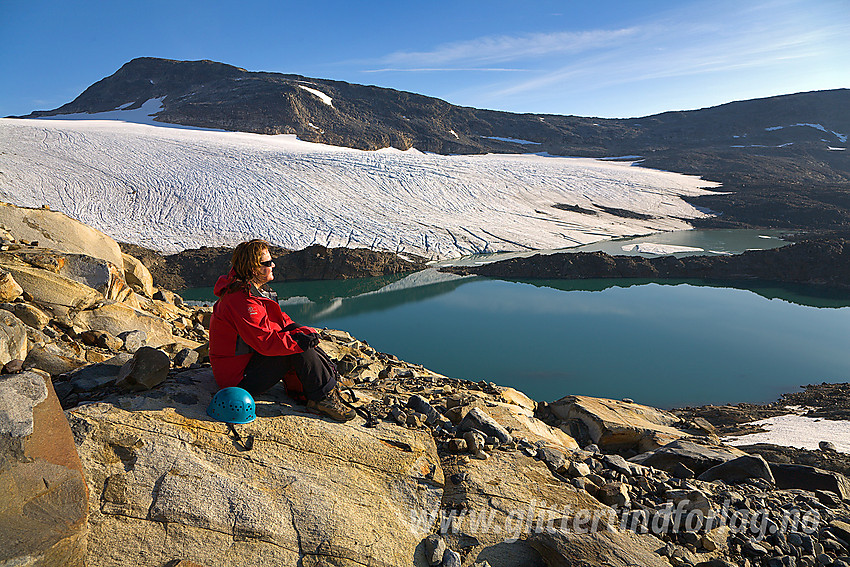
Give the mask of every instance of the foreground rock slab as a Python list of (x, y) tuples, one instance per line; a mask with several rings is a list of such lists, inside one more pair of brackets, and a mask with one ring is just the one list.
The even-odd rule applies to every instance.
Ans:
[(118, 397), (74, 409), (69, 414), (92, 496), (88, 565), (161, 565), (177, 560), (191, 560), (210, 567), (237, 565), (407, 565), (424, 563), (424, 554), (415, 552), (432, 526), (418, 526), (414, 520), (436, 514), (442, 497), (443, 479), (434, 441), (428, 433), (382, 424), (373, 429), (363, 427), (361, 419), (339, 425), (287, 405), (288, 397), (258, 399), (258, 420), (240, 427), (241, 436), (255, 435), (253, 450), (243, 452), (229, 435), (225, 424), (209, 419), (204, 412), (216, 388), (209, 369), (181, 373), (178, 380), (168, 381), (152, 392)]
[(0, 377), (0, 565), (66, 566), (75, 567), (85, 565), (86, 545), (87, 491), (80, 460), (76, 453), (71, 432), (49, 379), (36, 372), (23, 373)]

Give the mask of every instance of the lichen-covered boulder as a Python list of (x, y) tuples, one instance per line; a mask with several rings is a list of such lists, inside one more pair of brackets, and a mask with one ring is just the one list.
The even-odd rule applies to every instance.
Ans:
[(48, 306), (57, 306), (76, 309), (84, 309), (93, 305), (104, 297), (97, 290), (63, 275), (55, 271), (26, 262), (14, 254), (3, 252), (0, 255), (0, 268), (11, 273), (14, 278), (23, 289), (36, 303)]
[(40, 309), (30, 304), (21, 302), (22, 303), (0, 303), (0, 309), (8, 311), (12, 313), (19, 319), (28, 326), (34, 329), (41, 330), (48, 324), (50, 317)]
[(84, 310), (74, 313), (72, 319), (74, 323), (85, 329), (103, 330), (117, 336), (128, 330), (137, 330), (145, 332), (147, 345), (157, 347), (174, 342), (171, 325), (163, 319), (133, 308), (125, 303), (110, 302), (91, 309)]
[(579, 420), (588, 430), (591, 440), (606, 452), (613, 452), (625, 449), (636, 449), (639, 453), (651, 450), (683, 437), (688, 437), (687, 433), (676, 428), (679, 418), (670, 412), (630, 402), (583, 396), (567, 396), (549, 405), (553, 414), (566, 423), (572, 420)]
[(70, 428), (49, 379), (35, 371), (0, 377), (0, 535), (0, 565), (56, 566), (81, 567), (85, 564), (88, 501), (86, 485)]
[(36, 241), (42, 246), (69, 253), (84, 254), (108, 261), (118, 266), (122, 266), (122, 258), (119, 246), (111, 237), (72, 218), (63, 213), (45, 208), (32, 208), (20, 207), (6, 203), (0, 203), (0, 224), (6, 227), (15, 238), (30, 241)]
[(168, 375), (171, 365), (171, 361), (168, 355), (161, 350), (149, 347), (142, 347), (133, 354), (132, 359), (126, 362), (120, 369), (116, 382), (116, 386), (136, 391), (150, 389), (162, 383)]
[(124, 274), (125, 279), (129, 285), (138, 287), (139, 291), (146, 297), (153, 297), (153, 279), (151, 273), (143, 263), (138, 259), (128, 254), (122, 254)]
[(696, 438), (694, 439), (683, 439), (672, 442), (662, 447), (641, 454), (628, 459), (632, 462), (666, 471), (672, 473), (678, 466), (683, 465), (698, 475), (717, 465), (724, 463), (745, 455), (745, 453), (737, 448), (716, 443), (704, 439)]
[(238, 427), (241, 436), (254, 435), (253, 449), (246, 451), (228, 433), (227, 426), (208, 417), (205, 412), (216, 388), (209, 369), (183, 372), (151, 391), (115, 397), (103, 402), (75, 408), (69, 414), (92, 495), (88, 566), (160, 566), (181, 559), (212, 567), (238, 565), (424, 565), (424, 554), (416, 550), (432, 528), (413, 521), (438, 511), (444, 483), (433, 438), (426, 432), (409, 430), (382, 423), (376, 428), (365, 428), (361, 419), (341, 424), (305, 412), (276, 389), (257, 400), (257, 421)]
[(602, 530), (584, 533), (564, 530), (544, 530), (531, 536), (531, 543), (545, 559), (548, 567), (596, 566), (615, 567), (670, 567), (670, 562), (656, 552), (664, 547), (664, 542), (649, 534), (641, 535), (628, 531)]
[(22, 295), (23, 290), (19, 284), (15, 280), (11, 273), (4, 271), (0, 271), (0, 301), (12, 301)]

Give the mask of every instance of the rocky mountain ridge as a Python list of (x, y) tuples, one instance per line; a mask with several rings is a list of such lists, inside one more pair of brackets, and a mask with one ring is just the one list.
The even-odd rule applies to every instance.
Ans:
[(404, 150), (411, 147), (436, 153), (533, 152), (591, 157), (640, 156), (644, 166), (700, 176), (721, 183), (730, 194), (696, 198), (693, 203), (724, 214), (718, 219), (703, 222), (707, 226), (754, 226), (810, 229), (850, 227), (850, 207), (846, 201), (850, 184), (850, 159), (845, 147), (850, 128), (850, 90), (819, 91), (736, 102), (700, 110), (669, 112), (641, 118), (619, 119), (533, 114), (517, 114), (455, 106), (439, 99), (390, 89), (277, 73), (255, 72), (212, 61), (176, 61), (143, 57), (129, 62), (114, 74), (92, 85), (73, 101), (54, 110), (33, 112), (29, 117), (101, 112), (119, 108), (136, 109), (150, 99), (161, 99), (164, 109), (155, 116), (161, 122), (269, 134), (294, 133), (304, 140), (364, 149), (376, 149), (391, 146)]
[[(196, 566), (289, 564), (354, 566), (663, 566), (795, 565), (843, 567), (850, 564), (850, 482), (842, 473), (796, 463), (786, 454), (774, 459), (721, 444), (707, 413), (666, 411), (624, 401), (570, 395), (551, 403), (536, 402), (512, 388), (444, 376), (377, 350), (343, 331), (321, 330), (321, 346), (336, 363), (354, 402), (377, 420), (373, 425), (361, 417), (343, 425), (311, 414), (277, 387), (257, 399), (257, 419), (234, 432), (205, 415), (216, 386), (205, 358), (209, 307), (188, 307), (171, 291), (155, 288), (145, 266), (102, 235), (55, 211), (0, 206), (0, 343), (0, 485), (14, 488), (0, 491), (0, 563), (75, 566)], [(819, 404), (848, 385), (808, 393), (805, 402)], [(16, 229), (40, 234), (39, 242), (15, 234)], [(238, 434), (255, 439), (251, 449), (238, 440)], [(822, 447), (824, 464), (835, 450)]]

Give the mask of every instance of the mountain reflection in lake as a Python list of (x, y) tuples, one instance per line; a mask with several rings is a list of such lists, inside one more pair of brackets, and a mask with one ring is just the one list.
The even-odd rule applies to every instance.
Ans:
[[(782, 393), (810, 383), (847, 381), (850, 376), (850, 357), (846, 356), (850, 331), (850, 293), (828, 293), (811, 287), (689, 281), (611, 280), (553, 280), (509, 281), (449, 275), (431, 269), (404, 277), (275, 284), (284, 310), (300, 324), (346, 330), (375, 348), (450, 376), (514, 386), (536, 399), (551, 401), (571, 393), (633, 400), (661, 407), (709, 403), (773, 401)], [(211, 299), (210, 290), (187, 290), (181, 293), (187, 299)]]

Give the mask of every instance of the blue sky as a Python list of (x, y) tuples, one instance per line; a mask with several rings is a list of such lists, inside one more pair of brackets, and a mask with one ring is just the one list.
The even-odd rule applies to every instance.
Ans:
[(850, 0), (713, 0), (549, 1), (455, 0), (451, 2), (363, 1), (290, 2), (285, 0), (106, 2), (55, 0), (0, 0), (0, 117), (60, 106), (134, 57), (147, 56), (189, 60), (210, 59), (254, 70), (281, 72), (383, 86), (438, 97), (454, 104), (519, 112), (535, 112), (607, 117), (641, 116), (667, 110), (694, 109), (732, 101), (803, 91), (850, 87)]

